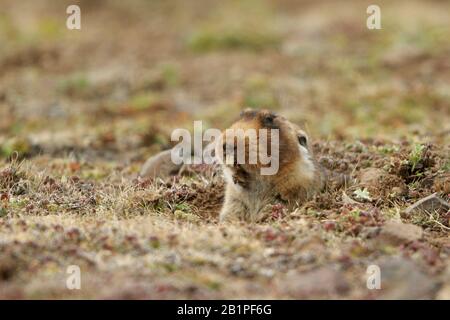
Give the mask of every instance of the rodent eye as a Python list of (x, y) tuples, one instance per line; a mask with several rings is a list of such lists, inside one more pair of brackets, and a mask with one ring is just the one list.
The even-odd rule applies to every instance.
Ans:
[(304, 135), (300, 135), (299, 137), (298, 135), (298, 141), (301, 146), (307, 147), (307, 139)]

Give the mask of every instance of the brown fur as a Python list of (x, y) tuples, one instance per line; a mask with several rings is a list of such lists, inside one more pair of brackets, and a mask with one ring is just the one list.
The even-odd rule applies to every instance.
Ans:
[[(270, 130), (279, 128), (279, 171), (274, 175), (261, 175), (259, 170), (262, 166), (259, 161), (256, 165), (246, 164), (226, 164), (222, 165), (227, 184), (224, 204), (220, 214), (220, 220), (235, 218), (255, 221), (265, 217), (272, 209), (274, 203), (281, 202), (291, 209), (303, 202), (324, 186), (322, 171), (314, 160), (307, 136), (301, 129), (284, 118), (265, 110), (260, 111), (246, 110), (242, 114), (240, 119), (230, 127), (231, 130), (244, 129), (259, 129), (264, 128)], [(299, 143), (299, 137), (304, 137), (305, 145), (301, 151)], [(252, 146), (248, 145), (249, 141), (246, 140), (246, 154)], [(217, 155), (223, 146), (217, 144), (216, 149)]]

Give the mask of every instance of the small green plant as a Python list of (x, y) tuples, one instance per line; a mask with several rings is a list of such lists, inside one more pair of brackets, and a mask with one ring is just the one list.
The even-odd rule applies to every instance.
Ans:
[(185, 203), (179, 203), (175, 205), (175, 208), (176, 212), (178, 210), (184, 212), (189, 213), (191, 212), (191, 208), (190, 208), (189, 204)]
[(445, 172), (450, 172), (450, 160), (449, 160), (443, 165), (442, 170)]
[(368, 192), (367, 188), (363, 188), (365, 189), (359, 189), (355, 190), (353, 194), (354, 194), (355, 197), (361, 200), (365, 200), (370, 201), (372, 200), (370, 196), (369, 191)]
[(280, 42), (279, 38), (274, 34), (259, 32), (255, 30), (231, 29), (227, 30), (204, 30), (198, 31), (192, 34), (187, 43), (188, 47), (194, 51), (199, 52), (204, 52), (216, 50), (245, 49), (244, 50), (256, 51), (272, 47), (277, 47)]
[(0, 156), (2, 156), (6, 158), (12, 156), (16, 153), (19, 158), (21, 158), (26, 155), (31, 151), (32, 147), (29, 141), (26, 139), (18, 137), (15, 137), (8, 140), (0, 146)]
[(37, 32), (36, 36), (41, 39), (56, 39), (61, 36), (62, 33), (61, 30), (59, 21), (55, 19), (48, 19), (48, 18), (40, 21), (37, 27)]
[(161, 65), (161, 76), (165, 84), (166, 84), (171, 87), (172, 87), (176, 86), (179, 82), (179, 72), (175, 65), (167, 63)]
[(6, 208), (5, 208), (1, 206), (0, 207), (0, 218), (4, 217), (6, 216), (8, 212), (7, 212)]
[(394, 153), (399, 151), (399, 147), (395, 145), (385, 145), (377, 147), (377, 151), (382, 154), (386, 154), (385, 155)]
[(61, 93), (69, 95), (85, 94), (88, 90), (91, 84), (89, 80), (86, 75), (81, 73), (77, 73), (77, 74), (72, 75), (67, 78), (60, 81), (58, 85), (58, 89)]
[(414, 171), (419, 163), (422, 159), (423, 153), (425, 146), (421, 144), (415, 144), (411, 152), (410, 152), (408, 161), (411, 166), (411, 171)]
[(138, 94), (132, 97), (131, 101), (130, 102), (131, 107), (135, 110), (143, 110), (151, 108), (154, 103), (159, 99), (156, 95), (150, 93), (146, 93), (144, 94)]

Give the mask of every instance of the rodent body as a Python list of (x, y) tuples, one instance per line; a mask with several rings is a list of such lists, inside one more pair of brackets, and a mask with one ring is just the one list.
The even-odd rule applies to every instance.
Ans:
[[(246, 110), (241, 115), (240, 119), (231, 126), (230, 130), (264, 129), (271, 130), (277, 129), (279, 133), (278, 144), (278, 154), (274, 159), (279, 160), (279, 170), (273, 175), (262, 175), (260, 171), (262, 166), (259, 162), (255, 164), (228, 164), (223, 162), (222, 166), (226, 183), (225, 200), (220, 215), (220, 221), (236, 218), (253, 221), (260, 220), (272, 211), (272, 204), (281, 203), (291, 210), (309, 198), (324, 186), (324, 177), (322, 171), (314, 159), (309, 144), (309, 140), (304, 131), (283, 117), (266, 110), (259, 111)], [(252, 149), (250, 142), (246, 140), (246, 152)], [(219, 154), (220, 148), (225, 148), (219, 144), (216, 147), (216, 155)], [(261, 137), (258, 133), (258, 142)]]

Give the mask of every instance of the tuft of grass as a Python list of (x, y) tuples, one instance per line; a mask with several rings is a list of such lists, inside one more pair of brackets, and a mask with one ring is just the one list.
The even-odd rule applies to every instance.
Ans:
[(425, 146), (421, 144), (415, 144), (412, 149), (409, 155), (408, 162), (409, 163), (411, 167), (411, 171), (414, 171), (416, 167), (422, 159), (423, 153)]
[(16, 153), (18, 158), (22, 158), (31, 152), (32, 146), (28, 140), (23, 138), (18, 137), (14, 137), (4, 142), (0, 147), (0, 156), (7, 158), (12, 157)]
[(183, 210), (176, 210), (174, 213), (176, 219), (181, 220), (183, 220), (189, 222), (197, 222), (201, 221), (200, 217), (194, 214), (182, 211)]
[(130, 105), (132, 109), (137, 110), (143, 110), (151, 108), (153, 104), (159, 100), (159, 99), (155, 94), (149, 93), (143, 93), (135, 95), (131, 98)]
[(380, 153), (384, 155), (387, 155), (392, 154), (399, 151), (399, 147), (395, 145), (382, 145), (384, 146), (380, 146), (376, 147), (376, 150)]
[(412, 219), (412, 223), (413, 223), (422, 227), (423, 228), (428, 228), (432, 230), (441, 231), (450, 231), (450, 227), (448, 225), (448, 217), (447, 219), (443, 216), (445, 215), (440, 215), (438, 211), (435, 211), (431, 212), (423, 212), (416, 214), (413, 215)]
[(174, 87), (174, 86), (178, 85), (180, 79), (179, 72), (178, 68), (174, 65), (169, 63), (165, 63), (160, 66), (160, 69), (161, 77), (164, 83), (165, 84), (170, 87)]
[(449, 160), (443, 165), (442, 170), (445, 172), (450, 172), (450, 160)]
[(60, 81), (57, 87), (58, 91), (63, 94), (71, 96), (80, 95), (86, 94), (91, 84), (88, 78), (85, 74), (81, 73), (77, 73), (72, 75), (67, 78)]
[(47, 18), (40, 21), (37, 27), (37, 33), (38, 31), (37, 37), (44, 39), (56, 39), (61, 36), (62, 32), (63, 29), (61, 28), (60, 23), (58, 20), (52, 19)]
[(8, 213), (7, 209), (2, 206), (0, 206), (0, 218), (6, 217)]
[(237, 49), (253, 51), (257, 51), (269, 48), (276, 48), (280, 45), (280, 40), (279, 36), (273, 33), (268, 33), (255, 30), (248, 30), (240, 28), (233, 28), (226, 30), (215, 30), (207, 29), (196, 31), (188, 38), (187, 45), (190, 49), (196, 52), (206, 52), (216, 50), (230, 50)]
[(191, 209), (189, 205), (185, 203), (177, 203), (175, 206), (175, 211), (181, 211), (186, 213), (190, 213), (191, 211)]

